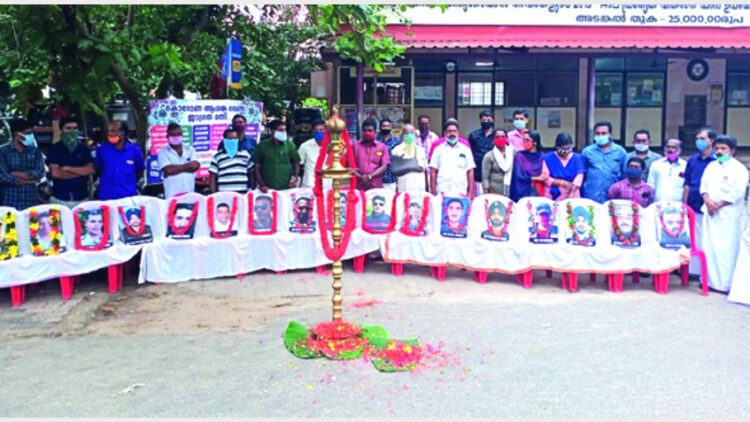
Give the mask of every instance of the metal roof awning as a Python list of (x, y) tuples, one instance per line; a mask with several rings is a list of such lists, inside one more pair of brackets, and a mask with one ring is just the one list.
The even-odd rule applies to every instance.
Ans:
[(620, 27), (544, 26), (471, 25), (390, 25), (386, 28), (388, 35), (394, 36), (398, 43), (410, 49), (449, 48), (694, 48), (750, 48), (750, 28), (688, 27)]

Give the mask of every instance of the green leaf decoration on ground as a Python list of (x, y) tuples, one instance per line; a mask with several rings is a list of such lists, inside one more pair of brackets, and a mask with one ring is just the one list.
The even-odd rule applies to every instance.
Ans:
[(294, 321), (291, 320), (284, 335), (284, 342), (286, 347), (291, 353), (300, 358), (316, 358), (320, 356), (318, 352), (311, 349), (307, 346), (308, 329), (305, 326)]
[(361, 328), (361, 337), (370, 339), (375, 338), (387, 338), (387, 332), (383, 327), (379, 326), (370, 326)]

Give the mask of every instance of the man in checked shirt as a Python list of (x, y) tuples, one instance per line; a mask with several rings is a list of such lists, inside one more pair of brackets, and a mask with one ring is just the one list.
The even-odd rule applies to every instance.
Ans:
[(40, 199), (37, 192), (36, 183), (43, 178), (45, 173), (44, 164), (44, 159), (40, 151), (35, 145), (35, 139), (30, 122), (24, 119), (14, 119), (10, 123), (12, 137), (10, 143), (0, 147), (0, 204), (21, 210), (40, 204)]

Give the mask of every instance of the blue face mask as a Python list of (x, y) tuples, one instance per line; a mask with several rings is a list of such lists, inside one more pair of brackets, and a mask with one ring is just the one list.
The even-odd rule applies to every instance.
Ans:
[(446, 140), (449, 144), (454, 145), (457, 143), (458, 139), (457, 137), (447, 137)]
[(602, 146), (603, 146), (609, 143), (611, 141), (610, 140), (609, 136), (605, 135), (598, 135), (600, 136), (595, 136), (594, 139), (597, 145)]
[(232, 158), (237, 154), (238, 150), (238, 145), (239, 141), (237, 138), (231, 139), (224, 138), (223, 140), (223, 144), (226, 152), (229, 157)]
[(523, 120), (514, 120), (513, 124), (516, 129), (524, 129), (526, 126), (526, 122)]
[(634, 179), (636, 178), (640, 178), (642, 174), (641, 170), (635, 168), (629, 167), (625, 169), (625, 177)]
[(314, 139), (319, 142), (323, 140), (325, 135), (325, 133), (323, 132), (314, 132), (313, 135)]
[(695, 144), (697, 149), (701, 152), (705, 151), (708, 147), (708, 142), (704, 140), (700, 139), (696, 139)]
[(32, 133), (28, 134), (26, 134), (24, 139), (23, 142), (24, 145), (30, 147), (35, 146), (36, 142), (35, 135)]

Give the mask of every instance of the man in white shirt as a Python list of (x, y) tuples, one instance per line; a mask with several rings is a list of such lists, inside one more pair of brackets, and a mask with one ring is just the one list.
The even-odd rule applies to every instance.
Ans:
[(446, 141), (435, 148), (430, 160), (431, 173), (430, 188), (433, 195), (440, 193), (451, 194), (464, 194), (473, 199), (474, 178), (473, 174), (475, 165), (470, 148), (458, 142), (458, 124), (454, 121), (450, 121), (445, 124), (444, 131)]
[(735, 268), (744, 226), (744, 196), (749, 177), (747, 167), (733, 157), (736, 147), (736, 140), (733, 136), (720, 135), (713, 142), (716, 159), (707, 165), (701, 180), (700, 190), (704, 203), (702, 207), (703, 217), (702, 245), (707, 259), (709, 287), (721, 292), (729, 292)]
[(182, 193), (194, 192), (195, 186), (195, 172), (200, 168), (200, 164), (197, 159), (197, 154), (192, 146), (183, 145), (183, 138), (181, 126), (176, 123), (170, 123), (167, 128), (167, 138), (169, 145), (159, 150), (157, 156), (158, 165), (162, 172), (163, 183), (165, 195), (165, 200)]
[(325, 135), (325, 122), (322, 120), (318, 120), (313, 123), (313, 138), (306, 141), (301, 144), (298, 151), (303, 169), (302, 181), (300, 187), (314, 187), (315, 179), (315, 167), (320, 150), (320, 146)]
[(667, 141), (665, 149), (665, 157), (658, 159), (651, 164), (647, 183), (654, 188), (654, 197), (655, 201), (676, 201), (681, 202), (683, 197), (685, 172), (687, 161), (679, 157), (682, 150), (682, 141), (678, 139), (672, 138)]

